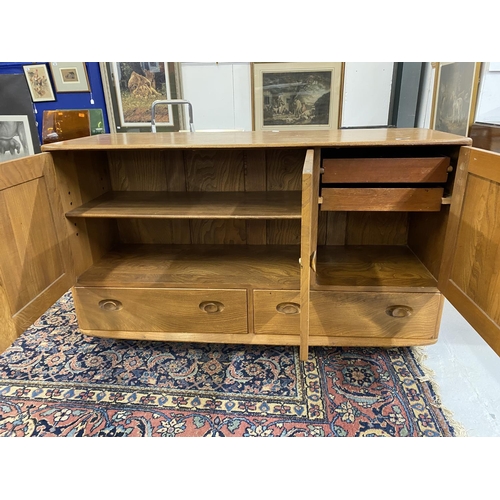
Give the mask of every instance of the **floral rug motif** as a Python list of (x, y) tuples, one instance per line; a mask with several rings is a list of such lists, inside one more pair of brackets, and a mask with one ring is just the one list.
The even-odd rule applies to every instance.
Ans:
[(461, 429), (440, 406), (434, 385), (419, 362), (416, 350), (409, 348), (311, 348), (308, 362), (300, 363), (297, 347), (127, 341), (89, 337), (79, 332), (71, 293), (68, 292), (23, 334), (0, 358), (0, 436), (326, 436), (457, 436)]

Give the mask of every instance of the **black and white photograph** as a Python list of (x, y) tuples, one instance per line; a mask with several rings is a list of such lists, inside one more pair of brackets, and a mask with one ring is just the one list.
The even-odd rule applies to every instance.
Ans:
[(0, 162), (8, 161), (26, 156), (33, 155), (34, 151), (31, 135), (29, 131), (28, 117), (21, 115), (0, 115)]
[(340, 85), (341, 67), (340, 63), (254, 63), (254, 96), (255, 130), (275, 129), (279, 130), (294, 129), (326, 129), (337, 128), (338, 124), (339, 90)]

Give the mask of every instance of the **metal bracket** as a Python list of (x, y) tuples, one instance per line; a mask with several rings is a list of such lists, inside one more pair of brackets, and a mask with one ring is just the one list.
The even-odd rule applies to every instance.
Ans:
[(189, 119), (190, 133), (195, 131), (194, 127), (193, 118), (193, 109), (192, 105), (189, 101), (180, 99), (173, 99), (169, 100), (157, 100), (152, 103), (151, 114), (151, 132), (156, 133), (155, 109), (157, 105), (161, 104), (162, 105), (170, 105), (175, 104), (184, 105), (188, 105), (189, 113)]

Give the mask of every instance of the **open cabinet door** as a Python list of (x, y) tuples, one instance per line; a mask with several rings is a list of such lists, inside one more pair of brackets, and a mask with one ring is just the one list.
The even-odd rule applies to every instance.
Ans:
[(300, 359), (306, 362), (308, 358), (309, 338), (309, 325), (310, 305), (311, 271), (315, 269), (315, 265), (317, 242), (317, 236), (319, 201), (320, 154), (319, 148), (307, 151), (304, 166), (302, 177), (302, 198), (301, 221), (301, 255), (300, 260), (301, 264), (300, 281), (300, 328), (301, 332), (300, 353)]
[(494, 153), (471, 147), (462, 147), (458, 167), (444, 251), (443, 271), (439, 281), (439, 288), (445, 296), (493, 349), (500, 356), (500, 154)]
[(56, 185), (55, 170), (51, 154), (43, 153), (36, 155), (6, 162), (0, 164), (0, 352), (4, 351), (13, 341), (73, 285), (74, 278), (66, 233), (65, 219)]

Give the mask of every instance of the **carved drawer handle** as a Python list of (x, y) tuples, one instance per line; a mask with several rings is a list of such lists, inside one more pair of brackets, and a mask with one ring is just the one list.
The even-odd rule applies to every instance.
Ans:
[(210, 314), (217, 313), (221, 312), (224, 308), (225, 307), (223, 303), (215, 301), (204, 301), (199, 304), (199, 308), (203, 311)]
[(408, 306), (398, 305), (394, 305), (396, 306), (391, 306), (386, 309), (386, 313), (390, 316), (397, 318), (401, 318), (410, 316), (413, 312), (412, 308)]
[(285, 302), (281, 303), (276, 306), (276, 310), (280, 313), (288, 315), (300, 314), (300, 305), (296, 303), (290, 302)]
[(116, 311), (121, 309), (122, 308), (122, 304), (120, 301), (112, 299), (104, 299), (106, 300), (101, 300), (98, 305), (102, 309), (108, 311)]

